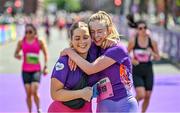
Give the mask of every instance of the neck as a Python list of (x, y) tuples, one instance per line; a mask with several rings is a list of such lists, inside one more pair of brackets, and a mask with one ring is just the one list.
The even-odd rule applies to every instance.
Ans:
[(138, 38), (142, 39), (146, 39), (146, 34), (143, 34), (138, 36), (140, 37)]
[(30, 41), (36, 39), (33, 37), (27, 37), (26, 39)]
[(35, 39), (34, 37), (27, 37), (26, 39), (27, 43), (31, 44), (32, 43), (36, 40)]
[(79, 55), (85, 59), (87, 58), (88, 53), (79, 53)]

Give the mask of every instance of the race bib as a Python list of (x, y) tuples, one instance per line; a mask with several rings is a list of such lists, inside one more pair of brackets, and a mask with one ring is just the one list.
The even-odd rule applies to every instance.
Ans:
[(103, 100), (108, 98), (114, 96), (113, 92), (112, 85), (108, 77), (104, 77), (106, 78), (101, 79), (98, 83), (99, 98), (99, 100)]
[(139, 61), (142, 62), (148, 62), (150, 59), (150, 52), (146, 50), (135, 50), (134, 53), (135, 58)]
[(38, 64), (39, 62), (39, 55), (34, 53), (27, 53), (26, 56), (26, 62), (30, 64)]

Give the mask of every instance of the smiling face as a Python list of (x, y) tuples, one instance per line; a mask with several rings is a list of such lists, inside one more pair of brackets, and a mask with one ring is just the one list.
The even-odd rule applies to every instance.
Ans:
[(107, 37), (109, 33), (108, 34), (108, 29), (104, 22), (97, 20), (93, 21), (92, 21), (89, 23), (91, 36), (94, 42), (97, 46), (101, 46), (103, 42)]
[(89, 32), (88, 27), (80, 27), (75, 29), (74, 28), (71, 40), (72, 45), (75, 50), (80, 54), (87, 54), (89, 49), (91, 45), (91, 38)]

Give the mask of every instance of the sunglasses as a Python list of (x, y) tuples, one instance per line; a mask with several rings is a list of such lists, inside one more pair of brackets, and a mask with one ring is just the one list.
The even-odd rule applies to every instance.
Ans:
[(147, 29), (146, 25), (145, 27), (138, 27), (139, 30)]
[(33, 33), (30, 29), (29, 31), (25, 31), (26, 34), (32, 34)]

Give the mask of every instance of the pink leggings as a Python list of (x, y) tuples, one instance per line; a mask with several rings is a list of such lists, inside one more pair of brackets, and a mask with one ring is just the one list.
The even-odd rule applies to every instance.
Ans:
[(50, 105), (48, 109), (48, 113), (59, 112), (87, 112), (91, 113), (91, 103), (90, 102), (86, 102), (84, 106), (82, 108), (78, 109), (73, 109), (68, 107), (63, 104), (62, 103), (62, 102), (57, 101), (53, 101)]

